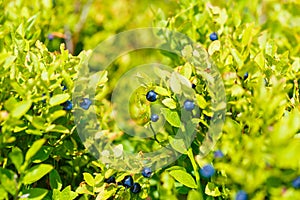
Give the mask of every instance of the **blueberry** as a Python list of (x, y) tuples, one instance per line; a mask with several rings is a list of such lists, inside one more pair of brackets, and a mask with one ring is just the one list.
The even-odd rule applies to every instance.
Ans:
[(215, 171), (214, 167), (212, 165), (208, 164), (206, 165), (198, 171), (200, 172), (200, 173), (203, 177), (208, 178), (212, 177), (214, 175)]
[(64, 110), (68, 111), (72, 110), (73, 106), (72, 102), (69, 100), (67, 101), (66, 102), (62, 104), (64, 108)]
[(113, 176), (109, 177), (107, 180), (106, 178), (104, 182), (109, 183), (116, 183), (115, 177)]
[(213, 41), (218, 40), (218, 36), (216, 32), (214, 32), (209, 35), (211, 36), (209, 36), (211, 41)]
[(142, 174), (143, 176), (147, 178), (149, 178), (151, 176), (152, 172), (151, 168), (147, 167), (145, 167), (144, 169), (143, 167)]
[(243, 77), (245, 81), (248, 77), (248, 72), (246, 72)]
[(122, 181), (123, 186), (127, 188), (129, 188), (133, 186), (133, 179), (129, 174), (127, 177), (126, 175)]
[(224, 157), (224, 155), (222, 151), (220, 150), (218, 150), (214, 152), (214, 157), (216, 158), (220, 158)]
[(54, 39), (54, 35), (50, 33), (49, 35), (48, 33), (48, 38), (49, 40), (53, 40)]
[[(42, 102), (45, 103), (46, 103), (46, 99), (43, 99)], [(44, 93), (43, 92), (42, 97), (45, 97), (46, 94)]]
[(131, 190), (132, 193), (136, 194), (140, 192), (141, 191), (141, 187), (139, 183), (134, 183), (130, 190)]
[(151, 121), (153, 122), (157, 122), (159, 118), (160, 117), (156, 114), (152, 114), (151, 117)]
[(83, 98), (82, 102), (80, 103), (80, 107), (84, 109), (84, 110), (88, 110), (90, 106), (92, 103), (92, 101), (88, 98)]
[(185, 110), (189, 111), (193, 110), (195, 106), (194, 102), (190, 100), (186, 100), (184, 103), (184, 106)]
[(209, 121), (213, 118), (212, 117), (205, 115), (204, 114), (204, 119), (207, 119), (205, 120)]
[(62, 88), (63, 86), (62, 91), (65, 91), (67, 88), (65, 84), (62, 84)]
[(196, 87), (196, 85), (194, 84), (192, 84), (192, 88), (195, 89)]
[(151, 90), (146, 94), (146, 99), (151, 102), (152, 102), (156, 101), (157, 97), (157, 93), (155, 91)]
[(248, 198), (248, 196), (246, 192), (242, 190), (238, 191), (238, 193), (236, 195), (235, 200), (247, 200)]
[(292, 181), (292, 186), (297, 189), (299, 189), (300, 187), (300, 176), (299, 176)]

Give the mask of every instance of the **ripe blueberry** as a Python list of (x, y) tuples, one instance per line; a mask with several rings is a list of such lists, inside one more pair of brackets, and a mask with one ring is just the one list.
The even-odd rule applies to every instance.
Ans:
[(151, 121), (153, 122), (157, 122), (159, 118), (160, 117), (156, 114), (152, 114), (151, 117)]
[(243, 77), (245, 81), (245, 79), (247, 79), (249, 74), (247, 73), (249, 72), (246, 72)]
[(211, 41), (213, 41), (218, 40), (218, 36), (216, 32), (214, 32), (209, 35), (211, 36), (209, 36)]
[(194, 84), (192, 84), (192, 88), (195, 89), (196, 87), (196, 85)]
[(62, 88), (63, 86), (62, 91), (65, 91), (67, 88), (65, 84), (62, 84)]
[(194, 102), (190, 100), (186, 100), (184, 103), (184, 106), (185, 110), (189, 111), (193, 110), (195, 106)]
[(88, 98), (83, 98), (82, 102), (80, 103), (80, 107), (84, 109), (84, 110), (88, 110), (90, 106), (92, 103), (92, 101)]
[(300, 176), (299, 176), (292, 181), (292, 186), (297, 189), (299, 189), (300, 187)]
[(151, 168), (147, 167), (145, 167), (144, 169), (143, 167), (142, 174), (143, 176), (147, 178), (149, 178), (151, 176), (152, 172)]
[(140, 192), (141, 191), (141, 187), (139, 183), (134, 183), (130, 190), (131, 190), (132, 193), (136, 194)]
[(224, 155), (222, 151), (220, 150), (218, 150), (214, 152), (214, 157), (216, 158), (220, 158), (224, 157)]
[(155, 91), (151, 90), (148, 92), (147, 91), (146, 98), (147, 100), (151, 102), (152, 102), (156, 101), (157, 97), (157, 93)]
[(127, 188), (129, 188), (133, 186), (133, 179), (129, 174), (127, 177), (126, 175), (122, 181), (123, 186)]
[(63, 102), (64, 110), (68, 111), (72, 110), (73, 106), (72, 102), (70, 100), (66, 101), (64, 104)]
[(238, 193), (236, 195), (235, 200), (247, 200), (248, 198), (248, 196), (246, 192), (242, 190), (238, 191)]
[(200, 173), (203, 177), (208, 178), (212, 177), (214, 175), (215, 171), (214, 167), (212, 165), (208, 164), (206, 165), (198, 171), (200, 172)]
[(104, 182), (109, 183), (116, 183), (115, 177), (113, 176), (109, 177), (107, 180), (106, 178)]

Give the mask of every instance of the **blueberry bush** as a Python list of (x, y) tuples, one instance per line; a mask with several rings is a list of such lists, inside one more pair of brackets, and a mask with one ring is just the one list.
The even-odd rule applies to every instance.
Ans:
[[(153, 1), (149, 2), (119, 0), (115, 1), (88, 0), (60, 1), (56, 0), (30, 1), (20, 0), (0, 1), (0, 187), (0, 199), (71, 199), (169, 199), (186, 199), (190, 200), (213, 199), (259, 200), (264, 199), (300, 199), (300, 104), (299, 100), (300, 68), (300, 2), (295, 0), (212, 1), (202, 0)], [(183, 33), (203, 47), (220, 72), (226, 93), (226, 114), (222, 133), (212, 151), (203, 158), (199, 153), (199, 148), (209, 128), (212, 117), (212, 98), (204, 77), (199, 76), (194, 65), (186, 60), (164, 51), (143, 50), (122, 55), (100, 74), (95, 97), (91, 99), (88, 94), (78, 102), (73, 102), (74, 82), (79, 79), (78, 74), (88, 60), (97, 44), (110, 36), (126, 30), (149, 26), (165, 28)], [(119, 171), (96, 159), (85, 146), (77, 132), (73, 114), (75, 109), (84, 111), (95, 109), (103, 133), (116, 144), (115, 152), (120, 154), (125, 151), (141, 154), (161, 148), (170, 142), (173, 150), (182, 154), (176, 161), (161, 169), (152, 169), (148, 166), (142, 166), (139, 172)], [(120, 78), (130, 68), (151, 61), (160, 62), (169, 66), (186, 80), (196, 95), (195, 99), (179, 100), (175, 94), (181, 93), (183, 86), (173, 81), (175, 75), (162, 71), (162, 82), (152, 84), (146, 74), (138, 74), (141, 85), (131, 96), (129, 110), (132, 120), (154, 132), (159, 129), (153, 138), (146, 139), (129, 136), (118, 127), (112, 114), (111, 95)], [(174, 137), (180, 126), (180, 115), (191, 112), (190, 124), (195, 125), (197, 130), (190, 147), (184, 150), (184, 144)], [(190, 54), (194, 50), (186, 46), (182, 54)], [(156, 105), (158, 109), (152, 109), (151, 105)]]

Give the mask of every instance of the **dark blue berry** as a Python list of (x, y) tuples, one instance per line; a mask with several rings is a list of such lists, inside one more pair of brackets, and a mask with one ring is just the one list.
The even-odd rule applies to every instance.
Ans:
[(211, 36), (209, 36), (211, 41), (213, 41), (218, 40), (218, 36), (216, 32), (214, 32), (209, 35)]
[(80, 107), (84, 109), (84, 110), (88, 110), (90, 106), (92, 103), (92, 101), (88, 98), (83, 98), (82, 102), (80, 103)]
[(246, 192), (242, 190), (238, 191), (238, 193), (236, 195), (235, 200), (247, 200), (248, 198), (248, 196)]
[(216, 158), (220, 158), (224, 157), (224, 155), (222, 151), (220, 150), (218, 150), (214, 152), (214, 157)]
[(199, 169), (201, 170), (199, 171), (202, 176), (206, 178), (209, 178), (213, 176), (215, 172), (215, 170), (213, 166), (209, 164), (205, 165), (203, 168)]
[(68, 111), (72, 110), (73, 106), (72, 102), (69, 100), (64, 103), (63, 104), (64, 110)]
[(196, 85), (194, 84), (192, 84), (192, 88), (195, 89), (196, 87)]
[(157, 97), (157, 93), (155, 91), (151, 90), (146, 94), (146, 99), (151, 102), (152, 102), (156, 101)]
[(139, 183), (134, 183), (130, 190), (131, 190), (132, 193), (136, 194), (140, 192), (141, 191), (141, 187)]
[(143, 176), (147, 178), (149, 178), (151, 176), (152, 172), (151, 168), (147, 167), (145, 167), (144, 169), (143, 167), (142, 174)]
[(157, 122), (159, 118), (160, 117), (156, 114), (152, 114), (151, 117), (151, 121), (153, 122)]
[(209, 121), (213, 118), (212, 117), (205, 115), (204, 114), (204, 119), (207, 119), (205, 120)]
[(129, 174), (127, 177), (126, 175), (122, 181), (123, 186), (127, 188), (129, 188), (133, 186), (133, 179)]
[(65, 84), (62, 84), (62, 88), (63, 86), (62, 90), (65, 91), (67, 88)]
[(246, 72), (243, 77), (245, 81), (247, 79), (249, 74), (247, 73), (249, 72)]
[(104, 182), (109, 183), (116, 183), (115, 177), (113, 176), (109, 177), (107, 180), (106, 178)]
[(299, 189), (300, 187), (300, 176), (299, 176), (292, 181), (292, 186), (297, 189)]
[(195, 106), (194, 102), (190, 100), (186, 100), (184, 103), (184, 106), (185, 110), (189, 111), (193, 110)]
[[(43, 99), (42, 102), (45, 103), (46, 103), (46, 99)], [(43, 92), (42, 97), (45, 97), (45, 93), (44, 94)]]

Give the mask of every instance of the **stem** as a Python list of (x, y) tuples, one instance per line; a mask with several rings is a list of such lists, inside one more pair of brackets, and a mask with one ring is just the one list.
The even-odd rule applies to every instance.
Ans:
[(196, 180), (196, 181), (198, 188), (199, 193), (201, 197), (200, 200), (201, 200), (205, 199), (203, 197), (203, 193), (200, 180), (200, 176), (198, 172), (198, 167), (194, 158), (193, 151), (192, 153), (192, 148), (190, 147), (187, 152), (187, 154), (192, 164)]

